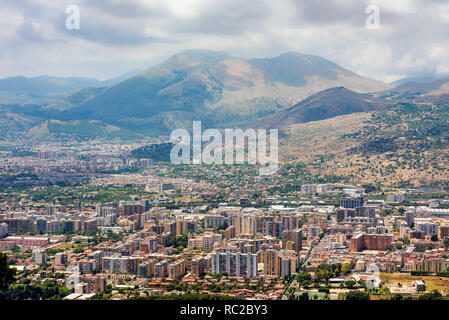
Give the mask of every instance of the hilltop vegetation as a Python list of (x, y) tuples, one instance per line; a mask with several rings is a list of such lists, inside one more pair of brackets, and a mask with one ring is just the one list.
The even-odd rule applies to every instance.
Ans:
[(342, 87), (337, 87), (321, 91), (305, 99), (299, 103), (287, 108), (283, 109), (278, 112), (263, 119), (258, 122), (258, 127), (271, 128), (281, 128), (289, 125), (314, 121), (321, 120), (343, 115), (376, 110), (380, 110), (392, 105), (391, 101), (374, 98), (368, 95), (355, 92)]
[(363, 139), (363, 143), (359, 148), (355, 148), (352, 152), (359, 152), (365, 155), (388, 152), (394, 152), (404, 149), (421, 152), (447, 148), (449, 145), (449, 104), (433, 105), (419, 105), (407, 103), (408, 104), (400, 104), (393, 108), (373, 113), (370, 120), (370, 125), (346, 138)]
[(44, 139), (58, 140), (61, 141), (74, 139), (82, 141), (83, 140), (87, 140), (99, 138), (111, 139), (118, 138), (122, 140), (134, 140), (142, 137), (142, 136), (132, 131), (124, 129), (114, 126), (105, 124), (99, 121), (91, 120), (62, 121), (54, 120), (49, 120), (42, 123), (29, 129), (25, 136), (32, 138), (37, 141)]
[(132, 150), (131, 157), (139, 159), (152, 159), (153, 161), (160, 162), (160, 161), (165, 162), (170, 162), (170, 154), (173, 144), (171, 143), (161, 143), (159, 144), (153, 144), (145, 146)]

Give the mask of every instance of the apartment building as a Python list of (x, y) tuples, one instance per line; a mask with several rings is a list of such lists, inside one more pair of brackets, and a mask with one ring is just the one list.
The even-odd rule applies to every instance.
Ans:
[(238, 252), (234, 253), (230, 252), (212, 252), (211, 262), (212, 272), (214, 274), (222, 273), (226, 272), (230, 276), (251, 277), (257, 276), (257, 255), (250, 253), (242, 253)]
[(373, 234), (359, 233), (355, 235), (350, 239), (350, 252), (359, 252), (365, 250), (387, 250), (392, 247), (393, 235), (391, 234)]

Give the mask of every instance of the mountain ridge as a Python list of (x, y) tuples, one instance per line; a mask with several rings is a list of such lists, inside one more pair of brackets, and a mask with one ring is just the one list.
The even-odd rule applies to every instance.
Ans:
[(202, 120), (208, 127), (221, 127), (247, 123), (249, 119), (264, 117), (284, 107), (300, 101), (312, 93), (338, 85), (345, 85), (355, 90), (367, 92), (389, 87), (387, 84), (359, 76), (322, 57), (290, 52), (272, 58), (246, 59), (234, 57), (222, 51), (190, 50), (173, 55), (164, 62), (143, 71), (137, 75), (104, 90), (82, 103), (66, 107), (57, 118), (64, 121), (74, 120), (93, 119), (130, 129), (138, 130), (141, 134), (167, 134), (177, 126), (189, 128), (192, 120)]
[(310, 96), (298, 103), (289, 107), (283, 109), (267, 117), (262, 119), (257, 122), (257, 127), (266, 128), (281, 128), (290, 125), (322, 120), (353, 113), (364, 112), (383, 109), (391, 105), (392, 102), (357, 93), (342, 86), (331, 88), (321, 91)]
[(0, 79), (0, 105), (17, 104), (23, 105), (32, 104), (47, 105), (55, 102), (74, 92), (87, 87), (109, 87), (137, 74), (141, 70), (131, 70), (119, 76), (102, 81), (97, 79), (85, 77), (60, 77), (45, 75), (32, 77), (18, 76), (4, 78)]

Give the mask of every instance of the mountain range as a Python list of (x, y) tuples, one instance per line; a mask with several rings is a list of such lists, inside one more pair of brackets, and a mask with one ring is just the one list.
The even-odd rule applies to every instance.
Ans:
[(256, 126), (260, 128), (280, 128), (295, 124), (321, 120), (332, 118), (337, 116), (361, 112), (380, 110), (392, 105), (392, 101), (385, 100), (372, 97), (366, 94), (361, 94), (347, 89), (343, 87), (336, 87), (321, 91), (292, 106), (283, 109), (259, 121)]
[[(97, 129), (99, 137), (114, 137), (132, 139), (147, 136), (169, 135), (174, 128), (190, 129), (193, 120), (202, 120), (203, 128), (247, 126), (281, 128), (295, 124), (321, 120), (343, 115), (385, 109), (398, 102), (433, 103), (446, 101), (449, 90), (449, 77), (425, 82), (404, 82), (397, 87), (358, 75), (324, 58), (296, 52), (288, 52), (272, 58), (245, 59), (231, 56), (224, 51), (190, 50), (172, 56), (162, 63), (140, 72), (133, 71), (121, 77), (106, 81), (84, 78), (56, 78), (47, 76), (32, 78), (7, 78), (0, 81), (0, 119), (0, 135), (10, 137), (25, 137), (29, 140), (63, 136), (67, 138), (93, 138)], [(20, 98), (32, 103), (19, 103)]]
[(133, 76), (139, 72), (138, 70), (132, 70), (118, 77), (103, 81), (91, 78), (77, 77), (71, 77), (65, 78), (49, 76), (39, 76), (30, 78), (19, 76), (0, 79), (0, 105), (10, 104), (12, 105), (16, 104), (20, 105), (31, 104), (44, 105), (56, 101), (77, 90), (87, 87), (106, 87), (114, 85), (124, 80)]
[(82, 102), (74, 104), (56, 116), (61, 120), (95, 119), (121, 127), (136, 130), (145, 135), (167, 134), (176, 127), (189, 128), (193, 120), (201, 120), (206, 127), (221, 127), (241, 125), (247, 123), (249, 119), (261, 118), (299, 101), (311, 94), (338, 85), (342, 85), (360, 92), (367, 92), (387, 88), (386, 84), (356, 75), (323, 58), (297, 53), (287, 53), (274, 58), (262, 59), (247, 59), (235, 58), (223, 52), (203, 51), (194, 50), (175, 55), (163, 63), (144, 71), (136, 76), (89, 97)]
[(440, 102), (441, 98), (446, 99), (449, 92), (449, 75), (444, 77), (426, 82), (421, 82), (407, 81), (394, 88), (379, 92), (375, 94), (376, 97), (397, 101), (405, 101), (426, 102), (430, 103), (435, 102)]
[[(299, 102), (310, 95), (335, 86), (343, 86), (357, 92), (372, 92), (389, 89), (389, 85), (375, 80), (360, 76), (324, 58), (295, 52), (288, 52), (276, 57), (259, 59), (246, 59), (233, 57), (224, 52), (199, 50), (191, 50), (174, 55), (164, 62), (117, 83), (108, 84), (91, 81), (84, 85), (78, 82), (74, 84), (66, 79), (64, 89), (71, 92), (61, 97), (63, 90), (59, 90), (60, 85), (50, 86), (48, 81), (40, 84), (43, 88), (41, 94), (55, 99), (40, 104), (34, 108), (19, 106), (4, 108), (11, 113), (17, 112), (43, 118), (44, 121), (57, 120), (63, 123), (92, 120), (148, 136), (168, 135), (174, 128), (189, 128), (193, 120), (201, 120), (205, 127), (220, 127), (244, 125), (256, 119), (260, 119)], [(15, 92), (22, 92), (23, 87), (15, 85)], [(37, 90), (27, 90), (28, 95), (37, 94)]]
[(399, 187), (433, 186), (439, 188), (448, 186), (449, 162), (449, 102), (444, 104), (424, 105), (409, 103), (399, 103), (385, 109), (373, 111), (348, 114), (323, 120), (291, 125), (283, 128), (280, 133), (280, 157), (282, 163), (300, 163), (303, 169), (309, 173), (326, 177), (327, 181), (351, 182), (378, 184)]

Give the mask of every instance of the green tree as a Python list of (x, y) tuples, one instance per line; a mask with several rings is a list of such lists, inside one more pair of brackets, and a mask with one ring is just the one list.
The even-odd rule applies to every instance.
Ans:
[(299, 300), (309, 300), (309, 297), (308, 293), (304, 292), (299, 296)]
[(312, 278), (310, 274), (307, 272), (306, 271), (302, 271), (301, 273), (296, 276), (297, 281), (300, 285), (304, 286), (310, 284)]
[(345, 294), (345, 300), (360, 301), (366, 300), (370, 300), (370, 296), (368, 292), (358, 291), (352, 291)]
[(344, 282), (345, 286), (349, 288), (354, 288), (354, 286), (358, 283), (354, 280), (348, 280)]
[(378, 189), (375, 185), (371, 184), (364, 184), (361, 186), (365, 189), (365, 193), (369, 193), (378, 191)]
[(351, 271), (351, 266), (348, 264), (343, 264), (342, 269), (341, 267), (341, 272), (345, 275), (349, 274), (351, 272), (350, 269)]
[(426, 293), (420, 296), (419, 299), (422, 300), (441, 300), (442, 298), (442, 297), (441, 293), (437, 290), (433, 290), (432, 292)]
[(393, 295), (390, 300), (403, 300), (404, 298), (405, 297), (401, 294), (399, 293), (397, 293)]
[(6, 290), (12, 283), (16, 281), (15, 277), (16, 273), (16, 269), (9, 267), (7, 261), (7, 257), (4, 253), (0, 253), (0, 290)]
[(444, 245), (447, 249), (449, 246), (449, 239), (445, 239), (443, 242)]

